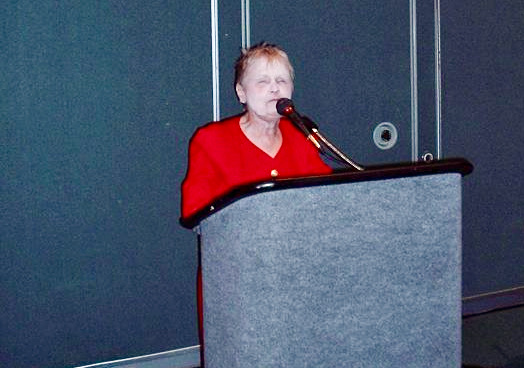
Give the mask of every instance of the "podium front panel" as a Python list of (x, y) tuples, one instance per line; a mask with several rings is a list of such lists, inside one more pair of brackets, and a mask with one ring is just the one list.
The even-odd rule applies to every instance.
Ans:
[(207, 368), (262, 367), (460, 367), (461, 285), (461, 175), (453, 173), (263, 192), (241, 199), (201, 222), (204, 311), (205, 355)]

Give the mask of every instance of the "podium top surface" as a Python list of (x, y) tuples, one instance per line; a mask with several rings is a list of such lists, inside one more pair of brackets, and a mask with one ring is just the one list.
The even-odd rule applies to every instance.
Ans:
[(337, 171), (331, 174), (326, 175), (302, 177), (282, 179), (274, 179), (261, 182), (250, 183), (234, 188), (224, 195), (216, 199), (211, 203), (191, 216), (180, 218), (180, 224), (184, 227), (190, 229), (195, 227), (203, 220), (214, 213), (226, 207), (230, 204), (242, 198), (263, 192), (286, 189), (317, 186), (324, 185), (333, 185), (345, 183), (392, 179), (397, 178), (452, 173), (458, 173), (464, 176), (473, 171), (473, 165), (467, 160), (460, 158), (449, 159), (427, 162), (402, 163), (394, 164), (371, 166), (367, 167), (362, 171)]

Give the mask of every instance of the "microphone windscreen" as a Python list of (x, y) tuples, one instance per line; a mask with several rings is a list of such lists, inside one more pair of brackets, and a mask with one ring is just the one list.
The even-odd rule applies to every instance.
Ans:
[(287, 98), (282, 98), (277, 101), (276, 106), (277, 111), (280, 115), (287, 116), (294, 112), (294, 106), (292, 100), (291, 100)]

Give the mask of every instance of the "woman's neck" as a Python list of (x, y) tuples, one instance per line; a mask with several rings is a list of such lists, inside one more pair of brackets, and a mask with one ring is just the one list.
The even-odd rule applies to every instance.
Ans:
[(274, 158), (278, 152), (282, 144), (282, 135), (279, 126), (280, 119), (273, 121), (267, 121), (255, 118), (248, 113), (240, 117), (240, 127), (245, 136), (254, 144), (270, 156)]

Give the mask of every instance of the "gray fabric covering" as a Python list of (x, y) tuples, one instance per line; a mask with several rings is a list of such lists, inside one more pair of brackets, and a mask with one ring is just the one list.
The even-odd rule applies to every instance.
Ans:
[(265, 192), (242, 199), (201, 222), (203, 271), (206, 368), (261, 367), (460, 367), (461, 285), (461, 176), (456, 173)]

